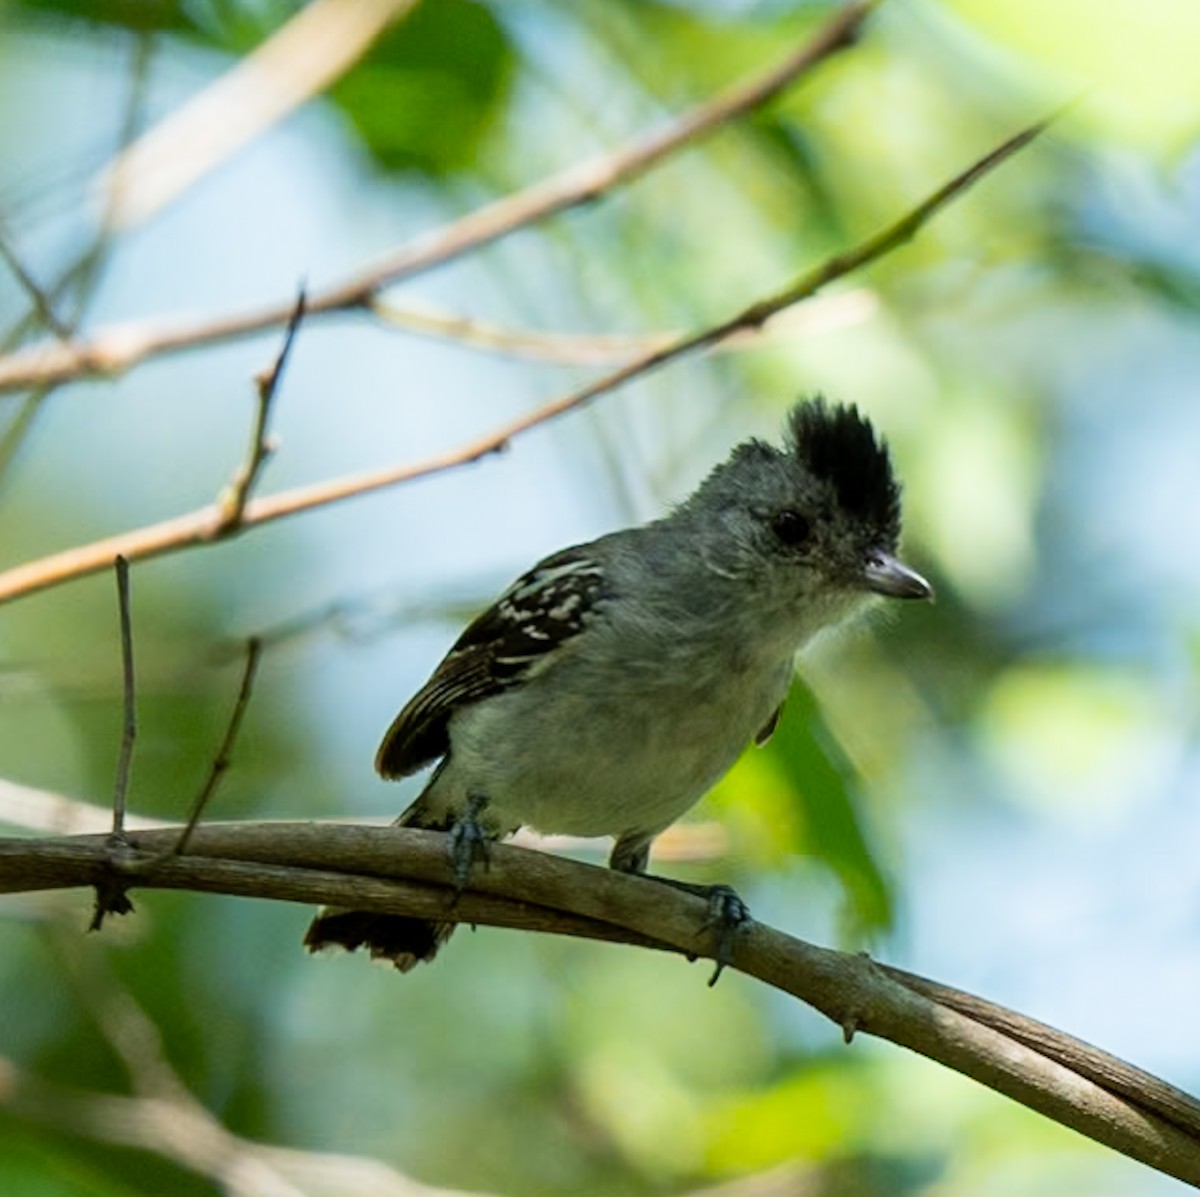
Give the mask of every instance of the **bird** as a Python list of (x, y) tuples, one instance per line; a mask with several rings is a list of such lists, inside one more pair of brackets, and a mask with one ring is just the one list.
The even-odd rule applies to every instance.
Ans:
[[(608, 866), (625, 873), (645, 874), (653, 840), (713, 787), (751, 742), (766, 743), (778, 720), (800, 649), (819, 632), (842, 622), (878, 598), (933, 599), (931, 584), (897, 557), (901, 526), (900, 491), (887, 445), (857, 408), (816, 397), (799, 401), (789, 412), (782, 445), (755, 438), (738, 444), (689, 497), (661, 518), (555, 552), (529, 569), (467, 626), (432, 674), (390, 724), (377, 753), (375, 768), (384, 779), (399, 780), (437, 762), (419, 797), (395, 820), (399, 825), (449, 832), (456, 887), (462, 889), (479, 849), (526, 826), (543, 833), (614, 839)], [(335, 908), (320, 909), (304, 939), (308, 950), (363, 948), (403, 972), (434, 958), (455, 927), (455, 922)], [(748, 915), (734, 895), (727, 907), (733, 923)]]

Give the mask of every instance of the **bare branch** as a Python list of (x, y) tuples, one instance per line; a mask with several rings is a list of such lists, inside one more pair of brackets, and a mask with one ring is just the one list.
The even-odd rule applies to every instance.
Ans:
[(223, 525), (220, 505), (213, 505), (161, 522), (30, 562), (0, 573), (0, 603), (105, 569), (116, 554), (139, 560), (211, 541), (221, 535), (259, 525), (474, 462), (506, 448), (512, 438), (559, 417), (640, 376), (746, 330), (759, 328), (773, 315), (812, 296), (832, 282), (872, 263), (909, 240), (943, 208), (1040, 134), (1050, 122), (1042, 120), (1011, 137), (965, 169), (897, 221), (847, 251), (824, 262), (775, 295), (756, 302), (731, 317), (642, 354), (625, 365), (522, 416), (457, 449), (418, 462), (324, 481), (249, 501), (235, 530)]
[(123, 730), (112, 803), (113, 817), (112, 834), (116, 839), (124, 835), (128, 788), (133, 754), (137, 732), (135, 684), (129, 579), (129, 561), (118, 554), (114, 561), (118, 595), (120, 631), (122, 655), (123, 705)]
[[(72, 344), (107, 263), (112, 248), (105, 221), (89, 245), (56, 279), (46, 293), (46, 309), (50, 310), (74, 287), (74, 302), (67, 320), (52, 326), (62, 342)], [(140, 123), (155, 42), (151, 33), (142, 33), (134, 42), (130, 73), (131, 81), (120, 130), (118, 146), (123, 149), (133, 138)], [(0, 438), (0, 480), (13, 461), (32, 429), (48, 397), (56, 389), (57, 383), (51, 381), (38, 384), (25, 398), (20, 410)], [(21, 342), (34, 323), (33, 317), (28, 316), (15, 324), (3, 340), (4, 351)]]
[(186, 823), (171, 851), (176, 855), (182, 854), (208, 803), (231, 763), (232, 753), (251, 694), (258, 664), (261, 658), (262, 642), (255, 636), (248, 641), (246, 660), (240, 687), (223, 740), (213, 762), (207, 779), (194, 801)]
[(970, 994), (894, 967), (880, 964), (881, 969), (907, 987), (943, 1005), (1008, 1035), (1036, 1051), (1045, 1052), (1074, 1071), (1145, 1109), (1165, 1117), (1200, 1136), (1197, 1101), (1169, 1084), (1089, 1044)]
[[(832, 55), (852, 45), (862, 24), (881, 0), (857, 0), (841, 9), (812, 39), (775, 66), (690, 109), (659, 130), (634, 139), (614, 151), (573, 166), (523, 190), (489, 203), (448, 225), (415, 238), (360, 273), (310, 296), (309, 309), (314, 316), (363, 308), (383, 287), (439, 266), (500, 239), (517, 230), (590, 201), (642, 175), (673, 154), (768, 102)], [(70, 345), (43, 344), (0, 359), (0, 393), (70, 380), (117, 375), (148, 358), (256, 333), (286, 323), (293, 308), (289, 302), (209, 320), (187, 321), (156, 328), (146, 325), (113, 326)]]
[[(123, 727), (112, 804), (112, 829), (106, 841), (111, 852), (126, 844), (125, 821), (129, 781), (137, 732), (135, 682), (129, 584), (129, 563), (123, 556), (117, 556), (114, 561), (117, 584), (122, 660), (123, 698)], [(127, 895), (127, 888), (112, 870), (96, 883), (94, 908), (89, 930), (96, 931), (101, 929), (105, 916), (110, 913), (125, 914), (133, 909)]]
[(226, 491), (219, 498), (217, 504), (221, 511), (221, 518), (211, 534), (214, 539), (228, 535), (241, 525), (250, 494), (275, 446), (267, 431), (271, 409), (281, 375), (306, 309), (306, 295), (302, 285), (286, 329), (283, 343), (272, 366), (258, 375), (255, 380), (258, 402), (247, 459), (235, 475)]
[(0, 227), (0, 256), (29, 298), (37, 321), (49, 329), (60, 340), (69, 340), (72, 330), (58, 317), (48, 293), (39, 285), (9, 242), (4, 230)]
[(226, 159), (350, 69), (389, 25), (409, 12), (416, 0), (313, 0), (251, 53), (180, 109), (172, 113), (117, 157), (101, 178), (109, 228), (125, 229), (148, 221)]
[[(469, 889), (455, 900), (442, 834), (409, 829), (270, 823), (198, 827), (188, 856), (162, 855), (178, 834), (171, 829), (131, 834), (131, 851), (117, 861), (125, 883), (343, 906), (621, 941), (711, 958), (718, 947), (704, 901), (641, 878), (509, 845), (494, 846), (489, 869), (472, 875)], [(1036, 1021), (854, 955), (821, 949), (754, 922), (738, 935), (731, 966), (807, 1002), (841, 1027), (848, 1038), (861, 1032), (885, 1038), (956, 1070), (1093, 1139), (1180, 1180), (1200, 1186), (1200, 1103), (1177, 1089)], [(103, 837), (70, 837), (47, 840), (0, 840), (0, 892), (94, 885), (115, 866)]]
[[(461, 347), (508, 358), (564, 365), (612, 365), (622, 363), (634, 355), (648, 353), (677, 341), (683, 334), (682, 330), (618, 334), (573, 334), (509, 328), (444, 311), (396, 305), (377, 299), (370, 301), (370, 311), (382, 321), (408, 333), (452, 342)], [(879, 307), (875, 296), (865, 288), (826, 296), (802, 309), (780, 313), (758, 329), (732, 335), (715, 348), (731, 351), (761, 348), (766, 344), (847, 327), (870, 318)]]

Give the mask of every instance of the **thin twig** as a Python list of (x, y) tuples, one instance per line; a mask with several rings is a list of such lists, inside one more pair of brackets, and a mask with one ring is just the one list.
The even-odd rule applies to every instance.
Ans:
[(113, 813), (112, 837), (118, 840), (124, 838), (127, 798), (133, 754), (137, 733), (134, 668), (128, 559), (118, 554), (114, 561), (117, 582), (122, 659), (123, 703), (123, 729), (112, 803)]
[(29, 298), (37, 321), (51, 330), (60, 341), (69, 340), (73, 331), (58, 317), (47, 291), (41, 287), (10, 244), (4, 230), (0, 227), (0, 256)]
[(11, 419), (0, 437), (0, 481), (4, 480), (9, 467), (26, 441), (47, 397), (55, 390), (58, 384), (44, 384), (36, 387), (22, 399), (19, 409)]
[[(775, 314), (814, 295), (830, 283), (872, 263), (909, 240), (939, 212), (972, 185), (1038, 136), (1051, 121), (1042, 120), (1013, 136), (969, 166), (894, 223), (845, 252), (827, 260), (772, 297), (755, 302), (732, 317), (642, 354), (618, 369), (537, 408), (464, 445), (419, 462), (337, 478), (250, 500), (244, 508), (238, 531), (475, 462), (506, 447), (514, 437), (557, 418), (642, 375), (748, 329), (757, 328)], [(36, 560), (0, 573), (0, 604), (104, 569), (116, 553), (139, 560), (210, 541), (223, 524), (220, 505), (211, 505), (183, 515)]]
[(286, 329), (283, 343), (271, 367), (256, 376), (257, 408), (247, 458), (216, 503), (222, 515), (212, 532), (213, 540), (227, 535), (241, 525), (251, 491), (276, 446), (267, 433), (271, 409), (281, 375), (306, 309), (306, 292), (302, 284)]
[(261, 657), (262, 641), (256, 637), (251, 637), (247, 642), (246, 660), (239, 690), (223, 740), (213, 761), (206, 781), (194, 800), (186, 823), (171, 851), (175, 855), (182, 854), (205, 809), (231, 763), (232, 753), (251, 694), (258, 665)]
[[(834, 54), (853, 44), (864, 21), (882, 0), (858, 0), (845, 6), (807, 43), (773, 67), (684, 112), (661, 129), (633, 139), (609, 153), (572, 166), (518, 192), (492, 202), (443, 227), (418, 236), (359, 273), (310, 296), (308, 309), (313, 316), (363, 308), (382, 288), (444, 264), (539, 221), (595, 199), (618, 186), (641, 176), (666, 158), (768, 102)], [(253, 334), (285, 323), (293, 309), (291, 301), (252, 311), (155, 328), (147, 324), (109, 327), (71, 345), (41, 344), (0, 359), (0, 393), (52, 382), (117, 375), (151, 357)]]
[(113, 856), (127, 845), (125, 822), (130, 773), (137, 733), (135, 683), (128, 559), (119, 555), (113, 561), (117, 582), (122, 662), (123, 696), (123, 728), (112, 801), (112, 828), (106, 842), (110, 857), (110, 869), (95, 882), (95, 902), (89, 930), (99, 931), (108, 913), (129, 913), (133, 908), (127, 896), (128, 886), (121, 880)]
[[(121, 863), (126, 884), (355, 907), (416, 917), (482, 923), (628, 942), (711, 958), (719, 948), (704, 901), (646, 880), (549, 854), (499, 844), (493, 848), (489, 869), (476, 871), (461, 898), (454, 902), (443, 834), (409, 829), (278, 823), (207, 825), (196, 830), (187, 856), (162, 855), (177, 836), (173, 829), (137, 833)], [(1068, 1035), (977, 998), (966, 1009), (961, 999), (947, 1004), (904, 977), (894, 975), (863, 957), (817, 947), (753, 922), (735, 938), (732, 966), (808, 1003), (846, 1031), (876, 1035), (935, 1060), (1093, 1139), (1180, 1180), (1200, 1186), (1200, 1101), (1110, 1056), (1107, 1069), (1079, 1069), (1081, 1043)], [(103, 837), (67, 837), (50, 840), (0, 840), (0, 891), (17, 892), (91, 884), (113, 866)], [(1123, 1075), (1133, 1099), (1093, 1076)]]
[[(47, 302), (52, 308), (75, 287), (74, 304), (67, 319), (59, 330), (60, 341), (73, 343), (109, 259), (112, 245), (105, 218), (88, 246), (54, 281), (47, 293)], [(140, 125), (155, 44), (153, 34), (143, 33), (134, 41), (131, 66), (131, 80), (118, 138), (118, 149), (123, 149), (132, 141)], [(20, 410), (0, 439), (0, 482), (28, 437), (47, 400), (58, 384), (51, 381), (38, 384), (25, 398)], [(18, 322), (4, 339), (3, 348), (7, 350), (22, 340), (33, 323), (29, 318)]]
[[(370, 311), (385, 323), (412, 334), (453, 342), (456, 346), (508, 358), (560, 365), (610, 366), (673, 343), (683, 335), (681, 330), (617, 334), (555, 333), (505, 327), (452, 313), (392, 304), (376, 298), (369, 303)], [(828, 296), (809, 307), (773, 318), (762, 328), (731, 335), (717, 349), (734, 351), (760, 348), (775, 341), (791, 341), (800, 336), (814, 335), (862, 322), (875, 313), (879, 302), (871, 292), (864, 288)]]

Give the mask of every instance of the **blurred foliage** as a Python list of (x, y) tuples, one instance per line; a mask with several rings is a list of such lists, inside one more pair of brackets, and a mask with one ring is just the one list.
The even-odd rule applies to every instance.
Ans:
[[(892, 219), (1016, 128), (1075, 97), (1057, 128), (889, 258), (804, 308), (758, 346), (666, 370), (470, 470), (134, 569), (140, 729), (131, 803), (138, 813), (177, 818), (203, 779), (233, 700), (243, 637), (274, 630), (244, 732), (212, 818), (394, 815), (415, 791), (374, 783), (369, 767), (378, 734), (473, 610), (541, 553), (664, 509), (746, 432), (771, 434), (797, 392), (856, 400), (888, 432), (905, 485), (906, 555), (938, 583), (937, 607), (899, 612), (814, 647), (771, 746), (748, 753), (697, 814), (720, 822), (729, 854), (687, 866), (737, 885), (763, 920), (816, 939), (858, 945), (1062, 1025), (1197, 1087), (1200, 1059), (1182, 1038), (1200, 981), (1197, 772), (1200, 569), (1196, 562), (1200, 225), (1193, 3), (887, 0), (855, 45), (760, 111), (628, 186), (390, 295), (397, 304), (430, 302), (507, 330), (607, 334), (702, 326), (765, 294)], [(749, 1178), (756, 1192), (875, 1197), (1167, 1193), (1175, 1188), (920, 1060), (857, 1041), (736, 975), (707, 990), (703, 965), (606, 946), (464, 930), (434, 967), (401, 978), (353, 958), (311, 961), (297, 947), (307, 912), (191, 894), (135, 894), (137, 912), (86, 938), (87, 894), (6, 898), (0, 935), (0, 1192), (61, 1196), (222, 1192), (214, 1176), (90, 1132), (76, 1099), (133, 1091), (102, 1010), (132, 998), (144, 1067), (158, 1049), (210, 1115), (238, 1136), (308, 1150), (373, 1156), (428, 1183), (525, 1194), (682, 1192)], [(625, 140), (786, 55), (835, 10), (814, 0), (423, 1), (320, 99), (204, 180), (177, 207), (115, 245), (87, 326), (227, 309), (374, 262), (404, 239)], [(0, 11), (0, 229), (35, 279), (55, 278), (97, 235), (90, 182), (126, 124), (130, 45), (150, 39), (146, 126), (226, 71), (298, 10), (282, 0), (10, 0)], [(64, 387), (45, 400), (0, 479), (0, 552), (6, 565), (210, 502), (243, 454), (251, 374), (274, 356), (275, 337), (145, 364), (112, 384)], [(366, 325), (312, 321), (303, 328), (275, 408), (279, 450), (266, 489), (438, 452), (575, 382), (586, 367), (484, 357)], [(0, 608), (0, 777), (106, 805), (119, 743), (121, 702), (112, 580), (95, 577)], [(28, 314), (28, 296), (4, 274), (0, 318), (13, 327)]]
[(512, 49), (502, 27), (490, 10), (470, 0), (442, 0), (420, 3), (407, 19), (391, 27), (345, 79), (332, 90), (329, 97), (342, 108), (378, 165), (389, 172), (416, 168), (435, 177), (472, 167), (490, 123), (502, 112), (508, 80), (514, 65)]
[(734, 837), (735, 851), (758, 867), (775, 867), (798, 854), (809, 855), (827, 867), (841, 883), (846, 898), (840, 919), (845, 942), (858, 947), (892, 928), (893, 895), (881, 865), (869, 845), (855, 768), (836, 740), (810, 689), (799, 681), (793, 686), (779, 723), (765, 753), (746, 753), (737, 767), (716, 787), (711, 798)]
[[(474, 0), (421, 0), (406, 19), (392, 25), (329, 93), (328, 100), (339, 107), (380, 169), (390, 172), (416, 171), (436, 178), (472, 167), (486, 131), (504, 107), (508, 80), (514, 65), (512, 48), (501, 23), (488, 8)], [(31, 15), (66, 22), (69, 36), (75, 23), (139, 33), (169, 33), (193, 45), (228, 55), (246, 53), (295, 14), (300, 6), (292, 3), (191, 3), (184, 0), (20, 0), (18, 5)]]

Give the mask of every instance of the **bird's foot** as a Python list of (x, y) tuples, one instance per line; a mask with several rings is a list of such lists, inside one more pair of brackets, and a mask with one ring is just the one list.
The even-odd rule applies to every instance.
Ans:
[(714, 956), (716, 966), (708, 984), (715, 985), (725, 967), (732, 963), (733, 951), (736, 935), (752, 920), (748, 906), (732, 887), (723, 884), (707, 885), (691, 883), (661, 876), (646, 874), (648, 878), (706, 899), (708, 906), (708, 915), (701, 927), (702, 932), (717, 931), (717, 947)]
[(707, 897), (710, 911), (703, 929), (715, 929), (718, 934), (718, 940), (714, 971), (708, 983), (710, 987), (716, 984), (723, 969), (732, 962), (734, 941), (737, 933), (752, 920), (748, 906), (732, 887), (722, 884), (707, 886)]
[(490, 859), (490, 837), (477, 818), (489, 802), (487, 797), (478, 795), (469, 799), (466, 813), (454, 823), (449, 832), (450, 841), (448, 852), (453, 871), (456, 898), (463, 892), (476, 860), (482, 860), (486, 867)]

